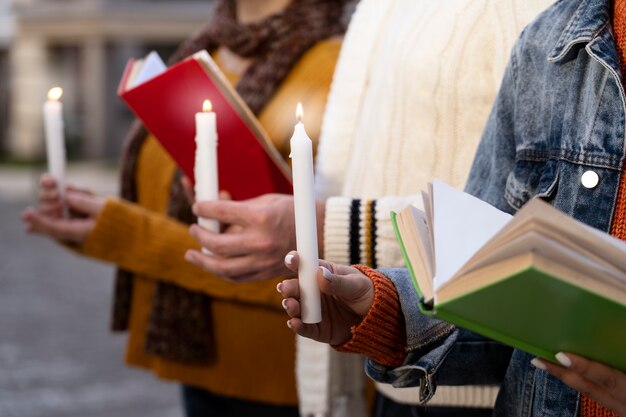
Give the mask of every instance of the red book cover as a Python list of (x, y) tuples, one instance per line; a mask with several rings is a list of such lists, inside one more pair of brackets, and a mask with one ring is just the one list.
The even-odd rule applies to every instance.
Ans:
[(217, 148), (219, 185), (220, 190), (227, 190), (235, 200), (241, 200), (268, 193), (292, 193), (291, 177), (289, 168), (269, 139), (256, 118), (229, 83), (205, 50), (174, 65), (160, 74), (134, 87), (127, 89), (128, 79), (136, 69), (134, 60), (129, 61), (118, 89), (118, 94), (157, 139), (187, 176), (194, 182), (195, 140), (195, 113), (202, 111), (202, 105), (205, 99), (210, 100), (217, 119), (218, 144)]

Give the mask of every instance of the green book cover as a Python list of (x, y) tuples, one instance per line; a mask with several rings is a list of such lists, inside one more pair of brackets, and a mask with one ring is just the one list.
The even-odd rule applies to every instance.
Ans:
[(503, 279), (454, 299), (435, 305), (434, 316), (498, 341), (552, 361), (558, 352), (571, 352), (606, 364), (626, 372), (626, 306), (560, 279), (532, 265), (520, 270)]

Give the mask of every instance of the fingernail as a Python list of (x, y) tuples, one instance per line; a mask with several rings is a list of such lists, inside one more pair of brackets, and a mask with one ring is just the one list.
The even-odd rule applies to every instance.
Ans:
[(571, 367), (572, 363), (571, 359), (566, 355), (562, 352), (560, 352), (556, 354), (555, 357), (560, 364), (567, 368)]
[(537, 358), (533, 358), (530, 362), (532, 365), (538, 369), (542, 370), (546, 370), (546, 367), (544, 363), (542, 362)]
[(291, 329), (293, 328), (290, 320), (288, 320), (287, 322), (287, 326), (290, 330)]
[(277, 292), (282, 294), (282, 282), (279, 282), (276, 286), (276, 288)]
[(198, 215), (197, 212), (197, 203), (194, 203), (192, 207), (192, 210), (193, 214), (197, 216)]
[(281, 303), (282, 306), (284, 310), (287, 310), (288, 306), (287, 308), (287, 299), (283, 299)]
[(184, 257), (186, 261), (190, 262), (191, 263), (195, 263), (195, 257), (192, 252), (188, 252), (190, 251), (186, 252)]
[(195, 225), (191, 225), (193, 226), (190, 226), (188, 230), (190, 235), (195, 237)]
[(291, 265), (294, 257), (292, 254), (288, 254), (285, 256), (284, 263), (287, 265)]
[(329, 281), (332, 281), (332, 274), (328, 269), (323, 266), (320, 266), (321, 271), (322, 269), (322, 274), (325, 279)]

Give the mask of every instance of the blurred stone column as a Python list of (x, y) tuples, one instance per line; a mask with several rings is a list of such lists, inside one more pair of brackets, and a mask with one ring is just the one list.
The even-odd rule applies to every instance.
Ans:
[(130, 58), (142, 58), (146, 52), (142, 46), (141, 41), (137, 41), (133, 39), (127, 40), (118, 40), (109, 51), (108, 57), (107, 92), (108, 102), (107, 115), (107, 127), (108, 131), (107, 142), (107, 157), (118, 159), (125, 139), (134, 118), (131, 112), (125, 104), (117, 95), (117, 89), (127, 63)]
[(82, 154), (89, 158), (101, 158), (105, 156), (107, 147), (106, 143), (108, 132), (106, 123), (107, 117), (107, 103), (106, 78), (107, 74), (106, 43), (103, 38), (91, 38), (84, 41), (81, 46), (81, 67), (80, 71), (81, 81), (81, 100), (84, 104), (84, 120), (82, 136), (83, 140)]
[(10, 51), (10, 62), (12, 78), (12, 85), (11, 89), (12, 99), (10, 118), (10, 126), (8, 134), (8, 150), (15, 157), (21, 159), (32, 159), (42, 155), (44, 145), (42, 121), (42, 107), (46, 97), (49, 84), (47, 78), (47, 67), (46, 44), (43, 38), (22, 35), (16, 38)]

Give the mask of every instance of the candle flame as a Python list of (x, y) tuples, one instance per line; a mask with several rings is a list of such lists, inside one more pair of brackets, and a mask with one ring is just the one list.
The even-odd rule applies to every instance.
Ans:
[(61, 97), (63, 93), (63, 92), (62, 88), (58, 87), (54, 87), (50, 89), (48, 93), (48, 99), (51, 100), (58, 101)]
[(203, 112), (211, 112), (212, 110), (212, 104), (209, 99), (205, 100), (204, 99), (203, 106)]
[(296, 115), (298, 123), (301, 123), (303, 118), (303, 108), (301, 103), (299, 102), (298, 102), (296, 111)]

